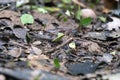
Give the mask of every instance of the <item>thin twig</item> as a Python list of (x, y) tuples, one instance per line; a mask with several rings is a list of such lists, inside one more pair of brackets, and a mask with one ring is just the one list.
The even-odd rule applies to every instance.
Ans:
[(28, 47), (19, 43), (14, 41), (11, 41), (9, 42), (15, 45), (19, 46), (25, 49), (28, 49)]
[(61, 48), (72, 41), (73, 41), (73, 38), (69, 38), (67, 41), (56, 47), (45, 52), (44, 53), (44, 54), (51, 53)]
[(74, 3), (84, 8), (88, 7), (86, 5), (82, 3), (77, 0), (72, 0), (73, 2)]
[(0, 9), (0, 11), (6, 10), (5, 9), (10, 7), (10, 5), (9, 5), (7, 6), (6, 6)]

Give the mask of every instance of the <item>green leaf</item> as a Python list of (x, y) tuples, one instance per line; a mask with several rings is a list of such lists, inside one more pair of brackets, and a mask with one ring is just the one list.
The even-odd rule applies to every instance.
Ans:
[(53, 41), (56, 42), (60, 41), (64, 35), (63, 33), (58, 33), (57, 36)]
[(76, 49), (76, 47), (75, 42), (71, 42), (69, 45), (70, 48), (75, 49)]
[(77, 11), (75, 16), (76, 18), (76, 19), (80, 20), (81, 18), (82, 13), (80, 7), (79, 7)]
[(67, 3), (68, 4), (72, 2), (72, 0), (62, 0), (63, 3)]
[(42, 13), (48, 13), (47, 9), (45, 8), (47, 7), (40, 7), (32, 5), (31, 8), (38, 11)]
[(100, 1), (101, 0), (96, 0), (96, 3), (99, 3)]
[(51, 0), (44, 0), (45, 3), (49, 3), (53, 1)]
[(37, 8), (38, 11), (42, 13), (48, 13), (48, 12), (45, 8), (41, 7)]
[(63, 19), (64, 22), (67, 22), (68, 20), (67, 16), (66, 18), (65, 16)]
[(80, 22), (80, 24), (84, 26), (88, 26), (92, 21), (92, 18), (88, 17), (89, 18), (83, 18)]
[(54, 61), (54, 65), (56, 68), (60, 68), (60, 63), (57, 57), (56, 59), (55, 57)]
[(98, 18), (103, 22), (106, 22), (106, 18), (102, 16)]
[(22, 24), (33, 24), (34, 23), (34, 19), (32, 15), (28, 14), (24, 14), (20, 17)]

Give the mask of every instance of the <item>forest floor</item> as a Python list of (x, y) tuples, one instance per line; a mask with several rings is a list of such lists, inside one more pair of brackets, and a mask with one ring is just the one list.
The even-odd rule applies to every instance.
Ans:
[[(108, 13), (108, 11), (101, 8), (104, 6), (102, 2), (83, 2), (85, 5), (74, 2), (58, 2), (60, 1), (52, 2), (45, 2), (38, 7), (39, 3), (35, 5), (31, 5), (32, 3), (27, 4), (23, 4), (17, 8), (14, 4), (13, 6), (14, 1), (10, 0), (6, 1), (0, 1), (0, 8), (1, 6), (0, 13), (0, 80), (119, 80), (120, 76), (120, 25), (120, 21), (119, 10), (114, 9), (112, 12)], [(56, 4), (61, 4), (58, 8)]]

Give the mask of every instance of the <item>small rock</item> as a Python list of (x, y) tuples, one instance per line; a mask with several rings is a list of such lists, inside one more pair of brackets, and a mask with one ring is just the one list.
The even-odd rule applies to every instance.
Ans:
[(86, 62), (84, 63), (80, 63), (68, 64), (67, 66), (68, 70), (68, 74), (69, 73), (72, 75), (77, 75), (91, 73), (95, 72), (95, 71), (98, 66), (99, 65), (91, 62)]
[(111, 31), (113, 30), (118, 31), (120, 31), (120, 19), (116, 17), (111, 17), (109, 18), (113, 21), (108, 21), (108, 23), (102, 25), (104, 29)]
[(105, 32), (89, 32), (86, 34), (82, 36), (85, 38), (91, 38), (101, 40), (106, 40), (107, 37), (106, 36), (107, 33)]
[(82, 15), (80, 15), (84, 18), (90, 17), (94, 19), (96, 19), (97, 16), (96, 16), (95, 12), (91, 9), (82, 9), (81, 11)]
[(6, 80), (5, 76), (0, 74), (0, 80)]
[(43, 42), (39, 41), (35, 41), (34, 43), (33, 41), (33, 45), (37, 45), (36, 46), (41, 44)]
[(104, 54), (102, 58), (102, 60), (108, 63), (112, 63), (111, 62), (113, 58), (114, 57), (110, 54)]

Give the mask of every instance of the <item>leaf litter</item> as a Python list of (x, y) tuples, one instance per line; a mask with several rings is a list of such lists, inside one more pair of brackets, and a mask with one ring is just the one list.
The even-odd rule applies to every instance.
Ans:
[[(95, 13), (94, 10), (88, 8), (82, 9), (82, 15), (79, 15), (80, 18), (77, 20), (74, 19), (71, 11), (69, 16), (62, 14), (61, 16), (59, 12), (48, 14), (50, 13), (40, 13), (39, 11), (35, 10), (25, 10), (22, 6), (22, 10), (18, 8), (18, 11), (16, 11), (8, 9), (0, 11), (0, 66), (0, 72), (6, 79), (10, 79), (14, 80), (18, 79), (23, 80), (33, 80), (37, 78), (39, 80), (55, 80), (53, 79), (62, 80), (83, 80), (87, 79), (87, 78), (91, 80), (92, 78), (96, 79), (99, 78), (98, 75), (103, 76), (103, 78), (109, 78), (107, 77), (110, 75), (112, 75), (114, 79), (114, 75), (110, 74), (119, 72), (119, 68), (120, 68), (119, 64), (120, 60), (119, 61), (120, 54), (119, 56), (120, 48), (119, 50), (120, 40), (120, 34), (119, 17), (112, 15), (115, 13), (111, 13), (110, 16), (106, 16), (100, 20), (99, 19), (98, 14)], [(85, 12), (90, 12), (90, 14), (84, 15), (83, 14), (83, 13), (87, 13)], [(26, 16), (25, 15), (22, 19), (21, 16), (25, 14), (30, 14)], [(115, 54), (111, 54), (112, 51), (116, 51), (116, 53)], [(98, 24), (99, 23), (101, 24), (96, 27), (92, 27)], [(25, 19), (23, 18), (27, 18), (28, 16), (30, 20)], [(86, 20), (82, 19), (83, 17), (88, 19)], [(62, 35), (58, 36), (59, 33), (62, 33)], [(78, 3), (74, 3), (80, 5), (78, 6), (82, 6)], [(104, 75), (109, 75), (106, 77), (104, 77)], [(79, 22), (80, 19), (83, 21)], [(82, 22), (82, 25), (79, 24)], [(0, 78), (2, 78), (1, 75)], [(29, 39), (28, 37), (29, 34)]]

